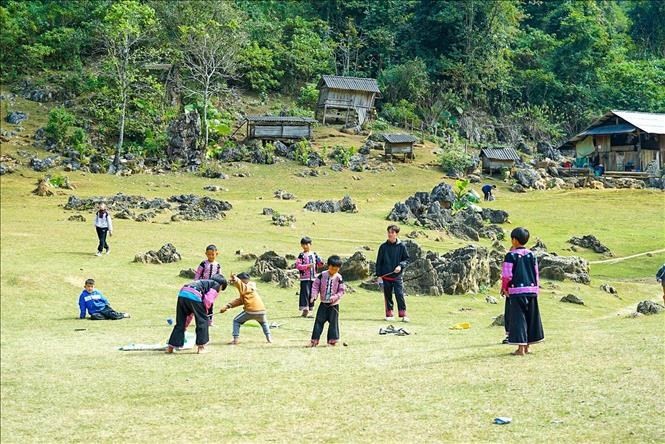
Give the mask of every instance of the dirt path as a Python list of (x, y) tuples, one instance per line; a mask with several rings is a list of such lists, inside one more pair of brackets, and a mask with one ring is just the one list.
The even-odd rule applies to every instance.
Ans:
[(665, 252), (665, 249), (658, 249), (660, 250), (655, 250), (636, 254), (618, 258), (614, 258), (603, 260), (594, 261), (590, 261), (589, 264), (595, 264), (612, 263), (621, 262), (625, 260), (650, 254), (654, 254), (661, 253)]

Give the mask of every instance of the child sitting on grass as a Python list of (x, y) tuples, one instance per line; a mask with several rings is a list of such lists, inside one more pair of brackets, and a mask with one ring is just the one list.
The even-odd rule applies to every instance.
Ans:
[(242, 305), (244, 310), (233, 319), (233, 340), (228, 344), (233, 345), (238, 344), (239, 333), (241, 325), (250, 320), (255, 320), (260, 324), (264, 334), (268, 343), (272, 343), (270, 329), (267, 320), (266, 309), (259, 295), (254, 282), (250, 282), (250, 277), (248, 273), (243, 272), (236, 275), (232, 273), (230, 283), (238, 289), (239, 297), (228, 303), (219, 310), (221, 314), (232, 308)]
[(311, 338), (310, 347), (315, 347), (318, 345), (325, 323), (328, 322), (327, 343), (331, 346), (335, 346), (340, 337), (339, 328), (339, 302), (345, 291), (345, 288), (342, 277), (338, 272), (342, 264), (341, 258), (336, 255), (332, 255), (327, 260), (328, 269), (317, 276), (312, 287), (312, 296), (310, 300), (313, 304), (319, 296), (321, 300), (318, 308)]
[(220, 274), (216, 274), (210, 279), (197, 280), (183, 286), (179, 291), (176, 310), (176, 324), (174, 327), (169, 339), (166, 353), (173, 353), (175, 349), (183, 346), (185, 339), (185, 330), (192, 314), (196, 323), (196, 337), (197, 353), (206, 353), (205, 346), (209, 341), (209, 328), (207, 311), (207, 307), (211, 306), (214, 301), (217, 297), (220, 291), (224, 291), (227, 286), (227, 280)]
[(533, 253), (525, 247), (530, 237), (528, 229), (518, 227), (511, 231), (511, 238), (512, 248), (506, 255), (502, 267), (502, 292), (507, 298), (509, 318), (508, 327), (508, 343), (519, 346), (512, 354), (522, 356), (529, 353), (529, 345), (544, 340), (544, 335), (538, 306), (539, 276), (537, 261)]
[(311, 251), (312, 240), (308, 237), (303, 237), (300, 242), (301, 247), (303, 251), (298, 256), (295, 265), (300, 275), (299, 309), (302, 313), (302, 317), (307, 317), (313, 311), (314, 305), (310, 300), (312, 285), (316, 275), (318, 268), (323, 266), (323, 261), (316, 253)]
[(102, 293), (95, 289), (95, 283), (94, 279), (87, 279), (84, 284), (84, 289), (80, 295), (79, 299), (80, 313), (80, 319), (84, 319), (86, 316), (86, 310), (90, 317), (91, 320), (116, 320), (130, 317), (129, 313), (124, 313), (113, 310), (108, 301), (103, 295)]
[[(211, 244), (206, 247), (205, 255), (207, 259), (199, 264), (195, 272), (194, 280), (207, 279), (211, 279), (213, 275), (222, 273), (220, 264), (216, 260), (219, 252), (215, 245)], [(211, 304), (208, 309), (209, 325), (212, 326), (213, 322), (214, 307)]]

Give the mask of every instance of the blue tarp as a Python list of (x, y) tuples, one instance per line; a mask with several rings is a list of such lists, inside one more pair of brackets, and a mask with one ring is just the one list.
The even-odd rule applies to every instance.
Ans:
[(608, 125), (596, 127), (585, 131), (580, 135), (607, 135), (621, 133), (629, 133), (635, 131), (636, 129), (635, 127), (629, 124), (620, 124), (616, 125)]

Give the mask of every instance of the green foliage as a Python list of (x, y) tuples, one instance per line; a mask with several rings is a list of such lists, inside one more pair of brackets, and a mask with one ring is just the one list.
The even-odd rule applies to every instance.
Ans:
[(307, 165), (309, 155), (312, 151), (312, 148), (309, 142), (305, 140), (301, 140), (295, 144), (296, 150), (295, 148), (294, 157), (296, 161), (303, 165)]
[(379, 132), (388, 130), (390, 128), (390, 124), (385, 120), (383, 118), (379, 117), (370, 124), (372, 131), (376, 131)]
[(73, 185), (70, 181), (69, 177), (64, 175), (56, 175), (48, 177), (48, 181), (52, 186), (56, 188), (67, 189), (74, 189)]
[(251, 42), (240, 54), (240, 69), (243, 74), (243, 80), (250, 88), (258, 92), (263, 93), (274, 90), (279, 86), (280, 82), (284, 75), (284, 71), (279, 69), (276, 64), (276, 52), (269, 48), (259, 46), (257, 42)]
[(404, 100), (413, 102), (418, 100), (424, 96), (428, 88), (429, 78), (426, 65), (422, 59), (417, 58), (402, 65), (395, 65), (383, 71), (378, 79), (381, 87), (381, 90), (387, 102), (394, 103)]
[(454, 214), (479, 202), (479, 196), (475, 193), (471, 187), (469, 179), (457, 179), (453, 190), (456, 198), (452, 205), (452, 213)]
[(440, 154), (439, 159), (441, 165), (445, 173), (452, 175), (465, 172), (467, 168), (473, 165), (472, 157), (461, 148), (456, 146), (452, 146), (449, 148), (444, 150), (442, 154)]
[(405, 127), (409, 126), (414, 127), (419, 127), (421, 122), (419, 117), (416, 112), (416, 105), (402, 98), (397, 104), (386, 104), (381, 112), (381, 116), (395, 125)]
[(338, 145), (333, 148), (333, 150), (330, 155), (336, 162), (346, 167), (348, 166), (351, 158), (355, 153), (355, 147), (348, 147), (348, 148)]
[(308, 83), (300, 88), (300, 92), (298, 100), (298, 105), (304, 108), (311, 109), (315, 109), (318, 99), (319, 92), (316, 83)]
[(45, 130), (48, 139), (53, 142), (61, 146), (67, 139), (68, 130), (75, 123), (75, 116), (62, 106), (51, 109), (48, 116), (48, 121)]

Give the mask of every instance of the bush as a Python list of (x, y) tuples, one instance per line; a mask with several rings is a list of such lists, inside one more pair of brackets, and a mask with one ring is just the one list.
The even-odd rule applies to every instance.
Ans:
[(47, 135), (48, 140), (54, 142), (60, 146), (65, 142), (69, 128), (74, 124), (75, 118), (73, 114), (72, 114), (63, 107), (59, 106), (50, 110), (48, 117), (48, 122), (45, 128), (45, 132)]
[(80, 154), (81, 158), (90, 154), (90, 148), (87, 134), (83, 128), (75, 127), (68, 139), (69, 144)]
[(300, 92), (298, 100), (298, 105), (303, 108), (314, 109), (318, 101), (318, 97), (319, 93), (316, 83), (307, 83), (306, 85), (300, 88)]
[(330, 156), (334, 159), (340, 164), (344, 166), (348, 166), (351, 158), (355, 152), (355, 148), (352, 147), (346, 148), (342, 146), (335, 146)]
[(451, 175), (464, 173), (467, 169), (473, 165), (473, 161), (472, 156), (466, 153), (459, 147), (451, 147), (442, 153), (439, 158), (440, 164), (445, 172)]
[(302, 140), (295, 144), (296, 149), (294, 155), (295, 160), (303, 165), (307, 165), (308, 161), (309, 155), (312, 151), (312, 149), (308, 141)]
[(419, 127), (421, 122), (415, 110), (415, 105), (403, 99), (396, 104), (386, 104), (383, 109), (381, 114), (385, 119), (394, 124), (404, 127), (410, 126), (413, 127)]

